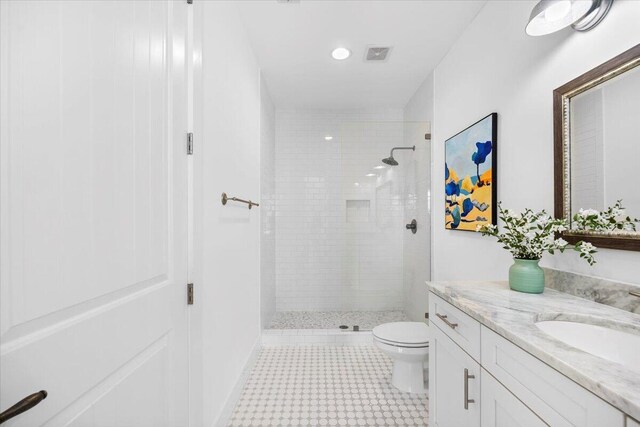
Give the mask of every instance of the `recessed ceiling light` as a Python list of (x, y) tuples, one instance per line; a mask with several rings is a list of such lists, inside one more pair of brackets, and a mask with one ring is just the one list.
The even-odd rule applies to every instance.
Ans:
[(355, 181), (354, 186), (360, 186), (360, 185), (357, 181), (356, 183)]
[(373, 177), (377, 176), (377, 174), (371, 173), (365, 175), (368, 177)]
[(385, 169), (386, 167), (387, 166), (379, 165), (377, 166), (375, 166), (374, 169)]
[(337, 60), (344, 60), (348, 58), (351, 54), (350, 50), (346, 48), (342, 47), (338, 47), (332, 51), (332, 57)]
[(331, 135), (327, 135), (323, 138), (327, 141), (329, 141), (333, 140), (333, 137)]

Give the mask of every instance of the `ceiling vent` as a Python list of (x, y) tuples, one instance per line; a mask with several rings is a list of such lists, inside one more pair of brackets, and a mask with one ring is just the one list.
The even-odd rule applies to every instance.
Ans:
[(376, 46), (374, 47), (369, 47), (367, 51), (366, 57), (366, 61), (385, 62), (388, 58), (392, 47), (382, 47)]

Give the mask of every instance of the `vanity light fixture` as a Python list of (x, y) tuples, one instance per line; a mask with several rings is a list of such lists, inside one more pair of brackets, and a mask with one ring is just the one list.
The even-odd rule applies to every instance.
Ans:
[(586, 31), (591, 29), (601, 22), (610, 9), (613, 0), (541, 0), (532, 10), (529, 21), (526, 27), (526, 33), (531, 36), (537, 36), (546, 35), (558, 31), (571, 25), (576, 31)]
[(350, 57), (351, 53), (352, 52), (348, 49), (343, 47), (338, 47), (332, 51), (332, 57), (336, 60), (344, 60)]

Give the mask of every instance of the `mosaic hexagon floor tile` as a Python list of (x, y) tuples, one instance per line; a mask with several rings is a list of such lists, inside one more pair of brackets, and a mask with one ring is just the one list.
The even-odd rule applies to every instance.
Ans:
[(428, 395), (403, 393), (391, 385), (391, 360), (374, 346), (288, 346), (264, 348), (261, 353), (246, 383), (230, 420), (229, 426), (426, 426), (428, 415)]

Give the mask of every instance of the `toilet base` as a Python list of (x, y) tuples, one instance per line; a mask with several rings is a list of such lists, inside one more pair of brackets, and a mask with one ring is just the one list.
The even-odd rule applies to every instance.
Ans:
[(425, 382), (427, 375), (425, 375), (425, 366), (428, 359), (428, 347), (401, 347), (395, 346), (382, 342), (374, 337), (374, 344), (381, 350), (390, 357), (393, 363), (392, 372), (392, 385), (401, 391), (411, 393), (427, 393), (428, 391)]
[(401, 360), (394, 360), (392, 372), (392, 384), (398, 389), (404, 392), (413, 393), (427, 393), (427, 389), (425, 386), (425, 379), (424, 366), (422, 361), (413, 361), (409, 362)]

